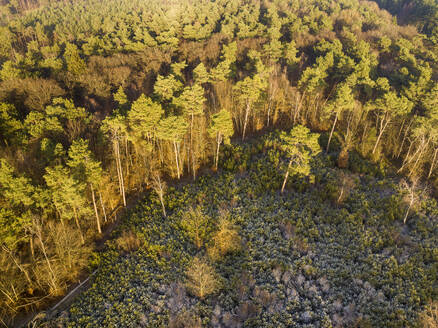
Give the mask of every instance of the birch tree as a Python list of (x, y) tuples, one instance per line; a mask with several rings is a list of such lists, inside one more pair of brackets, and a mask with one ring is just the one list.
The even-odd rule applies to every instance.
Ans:
[(152, 187), (157, 194), (160, 200), (161, 206), (162, 206), (163, 216), (165, 217), (167, 216), (166, 211), (166, 209), (164, 203), (164, 195), (166, 191), (167, 187), (167, 183), (163, 180), (159, 171), (156, 171), (152, 173)]
[(410, 181), (403, 179), (400, 184), (401, 187), (403, 192), (405, 193), (404, 198), (404, 202), (408, 204), (407, 205), (406, 211), (403, 219), (403, 223), (406, 224), (407, 219), (409, 215), (410, 211), (416, 204), (419, 201), (420, 197), (419, 178), (414, 176), (415, 177), (411, 177)]

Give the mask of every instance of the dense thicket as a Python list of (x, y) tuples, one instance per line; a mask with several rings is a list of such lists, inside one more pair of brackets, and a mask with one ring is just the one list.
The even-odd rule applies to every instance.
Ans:
[[(3, 317), (10, 317), (24, 309), (28, 310), (65, 291), (67, 284), (75, 279), (86, 261), (93, 239), (101, 233), (103, 226), (114, 219), (120, 206), (126, 206), (129, 195), (151, 187), (162, 197), (162, 213), (167, 215), (163, 199), (166, 188), (164, 178), (195, 177), (201, 165), (220, 165), (222, 145), (233, 136), (243, 140), (259, 131), (273, 127), (288, 128), (300, 124), (328, 135), (323, 150), (338, 157), (338, 167), (347, 167), (353, 150), (375, 162), (393, 161), (412, 181), (406, 184), (413, 191), (418, 179), (437, 182), (438, 124), (436, 53), (412, 26), (398, 26), (387, 12), (379, 10), (376, 3), (356, 0), (326, 1), (247, 1), (239, 0), (193, 1), (129, 0), (39, 1), (2, 1), (0, 35), (0, 234), (2, 249), (0, 256), (0, 306)], [(288, 172), (306, 171), (306, 163), (313, 147), (292, 150)], [(305, 134), (301, 131), (290, 140)]]
[(310, 158), (308, 172), (291, 172), (283, 195), (279, 192), (291, 154), (284, 146), (284, 139), (299, 140), (301, 144), (312, 145), (312, 136), (303, 127), (299, 126), (290, 133), (273, 134), (255, 143), (225, 147), (226, 156), (221, 157), (220, 173), (201, 177), (195, 183), (179, 185), (170, 189), (165, 198), (167, 217), (163, 217), (159, 197), (152, 192), (126, 215), (112, 241), (107, 242), (107, 249), (93, 261), (99, 270), (91, 287), (79, 297), (69, 309), (50, 320), (36, 321), (45, 327), (243, 327), (427, 327), (418, 314), (426, 304), (437, 297), (437, 285), (438, 209), (437, 200), (421, 195), (405, 226), (402, 221), (408, 200), (399, 178), (386, 175), (386, 170), (359, 159), (352, 161), (348, 169), (337, 169), (334, 156), (317, 155)]

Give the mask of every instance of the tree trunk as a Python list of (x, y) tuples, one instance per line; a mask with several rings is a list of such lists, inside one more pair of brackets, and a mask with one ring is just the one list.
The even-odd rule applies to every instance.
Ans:
[(400, 173), (408, 164), (412, 162), (412, 161), (416, 156), (421, 149), (421, 147), (417, 147), (417, 149), (413, 155), (411, 156), (409, 156), (411, 147), (414, 143), (415, 142), (411, 142), (408, 152), (406, 155), (401, 167), (400, 168), (397, 172), (398, 173)]
[(107, 220), (107, 217), (105, 207), (103, 202), (102, 197), (100, 190), (99, 191), (99, 196), (100, 202), (104, 216), (104, 221), (106, 224)]
[(270, 123), (270, 118), (271, 104), (271, 100), (269, 100), (268, 106), (267, 121), (267, 127), (269, 127)]
[(431, 176), (433, 171), (436, 158), (438, 152), (438, 148), (436, 148), (434, 152), (434, 154), (431, 164), (430, 169), (428, 175), (428, 180)]
[(31, 233), (29, 240), (30, 245), (31, 257), (33, 259), (35, 258), (35, 254), (33, 240), (33, 236)]
[(408, 215), (413, 202), (413, 198), (412, 198), (409, 205), (407, 210), (405, 214), (405, 216), (403, 222), (405, 224), (407, 220)]
[(129, 165), (131, 161), (131, 166), (133, 166), (132, 161), (132, 159), (130, 155), (129, 156), (128, 141), (126, 137), (125, 140), (125, 147), (126, 165), (126, 175), (128, 176), (130, 175), (129, 166)]
[(196, 164), (195, 157), (195, 153), (192, 149), (191, 158), (192, 156), (192, 166), (193, 176), (193, 180), (196, 180)]
[(288, 166), (285, 176), (281, 190), (281, 194), (283, 194), (286, 184), (289, 174), (289, 170), (292, 163), (292, 160), (290, 160)]
[(410, 123), (406, 129), (405, 130), (401, 145), (400, 146), (397, 156), (397, 158), (399, 158), (403, 149), (403, 147), (407, 137), (407, 134), (412, 123), (411, 121)]
[(123, 173), (120, 156), (120, 149), (118, 141), (116, 143), (117, 154), (117, 158), (119, 170), (119, 179), (120, 185), (123, 201), (124, 206), (126, 207), (126, 201), (124, 184)]
[[(400, 138), (403, 131), (404, 126), (406, 122), (406, 119), (403, 119), (401, 126), (399, 130), (398, 137), (397, 135), (397, 140), (398, 142)], [(396, 153), (398, 153), (397, 148), (397, 146), (396, 145), (392, 151), (393, 152), (392, 157), (393, 158), (397, 157), (396, 156)], [(401, 149), (403, 145), (403, 140), (400, 147)]]
[(7, 245), (2, 245), (2, 249), (8, 254), (14, 263), (18, 268), (25, 276), (27, 281), (28, 281), (29, 285), (32, 285), (32, 282), (27, 271), (23, 267), (17, 260), (12, 252), (5, 246)]
[(429, 139), (425, 142), (423, 137), (423, 139), (421, 149), (421, 150), (413, 166), (410, 171), (410, 176), (415, 171), (416, 167), (422, 156), (424, 149), (427, 148), (427, 147), (429, 143)]
[(116, 158), (116, 165), (118, 176), (119, 185), (120, 193), (121, 193), (124, 205), (125, 206), (126, 206), (126, 202), (124, 186), (123, 175), (120, 157), (120, 150), (119, 143), (117, 139), (114, 139), (114, 150)]
[(119, 187), (120, 194), (122, 195), (122, 187), (120, 175), (120, 171), (118, 157), (118, 153), (117, 148), (118, 150), (118, 144), (117, 146), (118, 141), (114, 140), (114, 145), (113, 143), (115, 157), (116, 163), (116, 168), (118, 177)]
[(215, 164), (216, 172), (218, 168), (218, 163), (219, 151), (221, 140), (222, 138), (220, 133), (218, 131), (217, 144), (216, 157)]
[(162, 207), (162, 209), (164, 217), (166, 217), (167, 216), (165, 207), (164, 203), (163, 194), (164, 193), (162, 188), (161, 181), (160, 182), (160, 191), (159, 196)]
[(85, 243), (83, 234), (82, 233), (78, 218), (76, 207), (75, 209), (74, 207), (75, 222), (80, 234), (81, 242), (82, 246)]
[(161, 179), (159, 171), (152, 173), (152, 186), (155, 192), (158, 194), (162, 208), (164, 218), (165, 217), (167, 216), (165, 207), (164, 202), (164, 187), (162, 182)]
[(41, 249), (42, 251), (48, 266), (49, 270), (50, 271), (52, 276), (51, 278), (52, 286), (55, 288), (53, 289), (57, 289), (56, 276), (50, 263), (42, 237), (41, 231), (41, 227), (38, 227), (37, 230), (37, 236), (41, 246)]
[(384, 118), (382, 118), (380, 126), (380, 129), (379, 134), (374, 147), (372, 153), (373, 154), (374, 154), (385, 129), (389, 122), (389, 119), (387, 119), (385, 124), (383, 126)]
[(295, 125), (299, 114), (302, 106), (302, 101), (303, 103), (305, 93), (304, 93), (300, 96), (300, 100), (298, 102), (298, 94), (296, 100), (295, 110), (293, 118), (293, 125)]
[(365, 117), (365, 121), (362, 133), (361, 141), (360, 145), (361, 143), (361, 150), (363, 154), (365, 151), (364, 145), (365, 143), (365, 137), (367, 134), (368, 126), (369, 124), (367, 119), (366, 121), (366, 115)]
[(164, 161), (163, 156), (163, 149), (161, 148), (163, 148), (162, 144), (164, 144), (157, 139), (156, 144), (157, 142), (158, 155), (161, 166), (162, 165)]
[(177, 174), (178, 179), (180, 179), (180, 172), (179, 168), (178, 155), (177, 146), (175, 141), (173, 141), (174, 146), (175, 158), (176, 162)]
[(338, 198), (337, 203), (340, 204), (344, 191), (344, 185), (342, 185), (340, 194)]
[(163, 194), (161, 193), (163, 193), (161, 190), (160, 195), (160, 200), (162, 207), (162, 209), (164, 217), (166, 217), (167, 216), (165, 207), (163, 198)]
[(271, 82), (270, 87), (270, 94), (268, 104), (267, 122), (267, 127), (271, 126), (270, 125), (270, 114), (272, 107), (273, 97), (275, 96), (276, 90), (278, 88), (274, 88)]
[(243, 128), (242, 141), (244, 141), (245, 137), (245, 136), (247, 125), (249, 113), (251, 108), (250, 107), (250, 103), (248, 100), (247, 103), (245, 114), (244, 126)]
[(97, 227), (98, 233), (100, 234), (102, 233), (100, 221), (98, 213), (97, 206), (96, 202), (94, 189), (92, 185), (90, 185), (92, 196), (93, 204), (95, 212)]
[(337, 112), (335, 118), (331, 131), (329, 137), (326, 150), (326, 153), (328, 153), (330, 144), (334, 130), (338, 119), (339, 113), (340, 112)]
[[(191, 157), (192, 165), (193, 180), (197, 179), (196, 178), (196, 171), (194, 159), (193, 140), (193, 132), (194, 116), (195, 115), (191, 114), (191, 118), (190, 133), (190, 149), (189, 153)], [(190, 162), (189, 165), (188, 167), (190, 167)]]

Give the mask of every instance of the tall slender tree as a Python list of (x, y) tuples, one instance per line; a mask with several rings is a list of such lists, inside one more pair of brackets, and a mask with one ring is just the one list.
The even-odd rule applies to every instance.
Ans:
[(244, 106), (242, 138), (242, 142), (245, 139), (248, 122), (251, 111), (255, 102), (259, 100), (262, 92), (266, 87), (266, 82), (260, 74), (256, 74), (252, 77), (247, 77), (243, 80), (236, 83), (236, 84), (233, 88), (235, 94), (240, 104)]
[(126, 117), (116, 112), (113, 116), (107, 117), (102, 123), (101, 129), (111, 140), (113, 147), (114, 159), (115, 159), (119, 185), (120, 194), (121, 194), (124, 206), (126, 206), (125, 185), (123, 174), (123, 170), (121, 160), (120, 145), (120, 141), (126, 137), (127, 131)]
[(334, 116), (334, 120), (332, 126), (327, 144), (326, 151), (328, 154), (331, 140), (337, 123), (340, 116), (343, 112), (347, 110), (351, 110), (354, 108), (355, 100), (353, 96), (352, 91), (350, 87), (347, 83), (342, 83), (337, 86), (336, 93), (334, 99), (328, 102), (324, 109), (325, 113), (330, 117)]
[(396, 117), (406, 115), (412, 110), (413, 105), (407, 98), (403, 96), (398, 96), (395, 91), (390, 91), (385, 93), (379, 98), (371, 105), (375, 107), (376, 111), (378, 126), (378, 134), (372, 153), (374, 154), (382, 137), (388, 126), (393, 120)]
[(175, 157), (177, 176), (179, 180), (181, 173), (180, 167), (179, 152), (179, 146), (188, 127), (187, 123), (183, 116), (169, 116), (169, 117), (162, 119), (159, 124), (157, 131), (157, 136), (159, 139), (171, 142), (173, 145)]
[(164, 111), (159, 103), (154, 102), (143, 94), (142, 93), (137, 100), (133, 102), (130, 110), (127, 116), (129, 127), (136, 136), (140, 138), (148, 141), (152, 141), (155, 137), (157, 127), (159, 122), (161, 118), (164, 113)]
[(173, 99), (173, 103), (178, 107), (182, 108), (184, 115), (190, 116), (190, 156), (192, 164), (192, 169), (194, 179), (195, 177), (195, 167), (194, 163), (195, 161), (193, 147), (193, 130), (195, 117), (203, 113), (205, 100), (204, 94), (204, 90), (200, 84), (196, 84), (190, 87), (186, 87), (180, 96)]
[(234, 134), (234, 130), (232, 118), (228, 110), (223, 109), (217, 113), (212, 115), (211, 123), (208, 131), (211, 137), (216, 139), (216, 146), (215, 167), (217, 171), (218, 166), (219, 154), (219, 149), (222, 142), (226, 144), (230, 144), (230, 137)]
[(52, 168), (47, 166), (46, 170), (46, 174), (43, 176), (50, 191), (52, 201), (62, 221), (64, 219), (68, 220), (74, 219), (79, 232), (80, 232), (81, 242), (83, 245), (85, 241), (80, 222), (83, 218), (91, 212), (88, 206), (84, 192), (85, 190), (85, 184), (74, 179), (72, 173), (64, 166), (59, 165)]
[(67, 164), (72, 170), (73, 175), (77, 180), (86, 184), (90, 191), (91, 196), (96, 219), (96, 224), (98, 233), (102, 233), (101, 226), (101, 222), (99, 216), (95, 192), (99, 185), (102, 178), (102, 168), (100, 162), (96, 161), (92, 153), (88, 147), (88, 142), (82, 139), (75, 140), (69, 149), (68, 154), (69, 158)]

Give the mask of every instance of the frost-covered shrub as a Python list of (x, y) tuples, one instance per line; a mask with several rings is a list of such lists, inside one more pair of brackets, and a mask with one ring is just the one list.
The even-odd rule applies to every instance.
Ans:
[[(320, 157), (315, 165), (315, 184), (307, 184), (304, 189), (292, 188), (281, 196), (279, 192), (284, 174), (277, 169), (283, 155), (276, 148), (275, 133), (262, 141), (260, 145), (224, 147), (227, 154), (219, 162), (232, 163), (233, 171), (220, 170), (214, 175), (201, 177), (194, 183), (170, 187), (167, 196), (167, 217), (163, 218), (159, 201), (154, 194), (149, 195), (125, 217), (114, 235), (116, 240), (125, 231), (133, 231), (143, 243), (134, 253), (118, 250), (113, 240), (93, 261), (98, 270), (89, 289), (76, 299), (68, 311), (50, 322), (69, 327), (140, 327), (163, 327), (188, 323), (205, 327), (410, 327), (417, 323), (423, 307), (436, 297), (438, 250), (438, 205), (433, 199), (423, 200), (406, 225), (400, 224), (397, 201), (396, 178), (385, 178), (375, 172), (359, 174), (344, 171), (354, 177), (354, 188), (338, 204), (339, 190), (336, 180), (340, 171), (329, 158)], [(224, 242), (220, 256), (206, 263), (208, 270), (220, 283), (220, 287), (201, 298), (192, 274), (192, 285), (186, 285), (187, 272), (200, 267), (193, 259), (207, 258), (207, 249), (216, 244), (214, 238), (221, 229), (232, 232), (233, 240), (238, 236), (240, 248), (227, 248), (229, 243)], [(191, 208), (198, 208), (201, 218), (206, 218), (201, 246), (197, 248), (195, 236), (188, 232), (194, 227), (182, 222)], [(219, 228), (218, 221), (225, 208), (232, 227)], [(364, 172), (374, 165), (364, 162)], [(240, 173), (242, 165), (248, 168)]]

